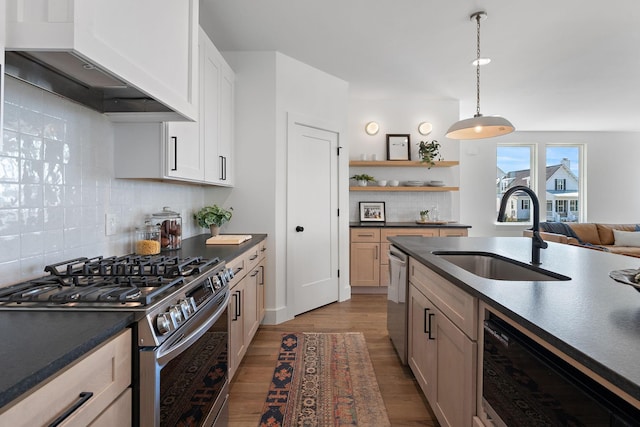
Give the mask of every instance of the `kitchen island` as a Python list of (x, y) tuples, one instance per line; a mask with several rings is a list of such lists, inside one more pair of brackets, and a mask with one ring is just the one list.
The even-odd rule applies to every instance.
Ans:
[(549, 247), (541, 252), (540, 268), (569, 277), (567, 281), (512, 281), (485, 279), (451, 263), (433, 253), (439, 251), (464, 251), (493, 253), (528, 264), (531, 258), (531, 240), (523, 237), (473, 238), (426, 238), (406, 236), (389, 238), (391, 242), (418, 262), (486, 305), (568, 356), (630, 397), (636, 407), (640, 404), (640, 370), (637, 365), (640, 352), (640, 293), (630, 286), (615, 281), (608, 276), (611, 270), (634, 269), (640, 267), (637, 259), (568, 245), (549, 243)]

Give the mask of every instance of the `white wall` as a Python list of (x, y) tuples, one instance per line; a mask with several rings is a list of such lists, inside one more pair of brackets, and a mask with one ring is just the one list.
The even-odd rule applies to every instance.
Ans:
[[(0, 146), (0, 278), (0, 286), (41, 276), (45, 265), (80, 256), (122, 255), (133, 251), (133, 228), (142, 224), (146, 216), (161, 211), (164, 205), (182, 214), (184, 238), (203, 233), (192, 218), (192, 213), (207, 204), (220, 203), (226, 190), (190, 185), (115, 179), (113, 169), (113, 126), (105, 116), (8, 76), (5, 80), (5, 110), (2, 142)], [(115, 213), (118, 223), (116, 236), (105, 236), (105, 213)]]
[[(411, 160), (418, 160), (418, 145), (420, 141), (437, 140), (441, 145), (440, 153), (444, 160), (454, 161), (459, 159), (459, 142), (445, 137), (446, 129), (459, 118), (458, 101), (450, 100), (435, 100), (424, 96), (414, 95), (399, 95), (380, 99), (359, 98), (351, 96), (349, 100), (349, 159), (358, 161), (363, 153), (370, 157), (375, 154), (378, 160), (386, 160), (386, 134), (410, 134)], [(410, 222), (418, 219), (420, 210), (430, 209), (436, 204), (443, 220), (458, 220), (460, 216), (459, 205), (460, 196), (458, 192), (350, 192), (350, 221), (359, 221), (358, 203), (362, 201), (385, 201), (387, 222)], [(459, 167), (445, 168), (351, 167), (349, 176), (362, 173), (366, 173), (379, 180), (443, 180), (447, 186), (459, 186)], [(365, 133), (364, 128), (369, 121), (376, 121), (380, 126), (379, 132), (372, 136)], [(420, 135), (417, 129), (420, 122), (429, 122), (434, 126), (430, 135)]]
[[(640, 133), (628, 132), (516, 132), (499, 138), (461, 142), (461, 222), (473, 225), (469, 232), (471, 236), (520, 235), (526, 226), (510, 224), (496, 224), (495, 193), (496, 143), (520, 143), (537, 144), (538, 161), (544, 164), (545, 146), (550, 143), (586, 144), (586, 207), (586, 222), (625, 223), (640, 223), (640, 198), (636, 196), (640, 176), (637, 172), (637, 160), (640, 156)], [(539, 178), (538, 188), (544, 188), (544, 176)]]
[[(280, 323), (291, 318), (287, 305), (291, 300), (287, 292), (286, 240), (287, 236), (286, 224), (287, 118), (288, 113), (315, 118), (332, 125), (340, 134), (340, 144), (348, 148), (346, 119), (347, 115), (347, 83), (278, 52), (223, 52), (224, 56), (236, 73), (236, 123), (237, 185), (225, 203), (240, 212), (239, 207), (251, 207), (251, 214), (237, 215), (229, 226), (230, 231), (243, 231), (258, 229), (269, 234), (268, 281), (265, 324)], [(346, 216), (340, 219), (340, 268), (342, 273), (340, 280), (340, 300), (349, 298), (348, 277), (348, 225)], [(347, 190), (346, 181), (340, 190), (340, 203), (346, 211)], [(340, 162), (339, 174), (346, 177), (346, 160)], [(261, 212), (256, 216), (256, 205)]]

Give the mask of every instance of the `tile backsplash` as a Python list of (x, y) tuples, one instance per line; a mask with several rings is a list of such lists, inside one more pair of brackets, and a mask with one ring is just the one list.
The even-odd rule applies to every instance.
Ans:
[[(189, 237), (203, 232), (192, 219), (192, 213), (206, 204), (219, 202), (215, 200), (220, 189), (173, 183), (115, 179), (113, 171), (113, 129), (108, 117), (10, 77), (5, 78), (3, 137), (0, 145), (0, 286), (43, 275), (44, 265), (80, 256), (117, 255), (132, 252), (134, 227), (143, 223), (146, 216), (161, 211), (164, 205), (182, 214), (183, 237)], [(114, 214), (117, 222), (116, 235), (105, 236), (105, 214)]]
[(359, 222), (359, 202), (370, 201), (385, 202), (385, 213), (387, 222), (412, 222), (419, 219), (419, 212), (422, 210), (432, 210), (433, 206), (437, 207), (439, 220), (453, 220), (455, 219), (451, 209), (452, 203), (452, 197), (450, 192), (387, 192), (381, 191), (379, 192), (351, 192), (349, 197), (350, 204), (349, 208), (350, 216), (349, 221), (354, 222)]

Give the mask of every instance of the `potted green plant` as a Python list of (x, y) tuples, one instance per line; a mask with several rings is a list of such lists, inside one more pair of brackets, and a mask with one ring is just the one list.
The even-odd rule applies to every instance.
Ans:
[(359, 186), (367, 186), (367, 183), (375, 181), (374, 177), (367, 174), (357, 174), (351, 177), (351, 179), (358, 181)]
[(429, 210), (422, 210), (418, 213), (420, 214), (420, 218), (422, 222), (426, 222), (429, 221)]
[(434, 159), (441, 160), (442, 159), (439, 153), (439, 150), (441, 146), (436, 140), (431, 141), (422, 141), (418, 144), (419, 148), (418, 152), (420, 157), (421, 162), (429, 164), (429, 169), (436, 164), (435, 163)]
[(197, 222), (199, 226), (210, 229), (212, 236), (216, 236), (219, 232), (220, 225), (221, 226), (232, 218), (232, 207), (227, 210), (214, 204), (213, 206), (208, 206), (204, 207), (194, 214), (194, 218)]

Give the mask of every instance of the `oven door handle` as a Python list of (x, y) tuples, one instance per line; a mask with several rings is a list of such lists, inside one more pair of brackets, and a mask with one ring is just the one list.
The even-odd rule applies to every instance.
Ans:
[[(205, 334), (211, 326), (215, 324), (227, 308), (231, 294), (228, 290), (225, 294), (224, 300), (214, 313), (209, 315), (206, 320), (186, 335), (182, 335), (173, 340), (167, 341), (157, 348), (156, 353), (156, 358), (158, 366), (163, 366), (179, 355)], [(200, 315), (207, 315), (209, 310), (204, 310), (204, 312), (199, 312)], [(201, 316), (195, 316), (191, 321), (197, 321)], [(217, 299), (210, 302), (214, 303)]]

